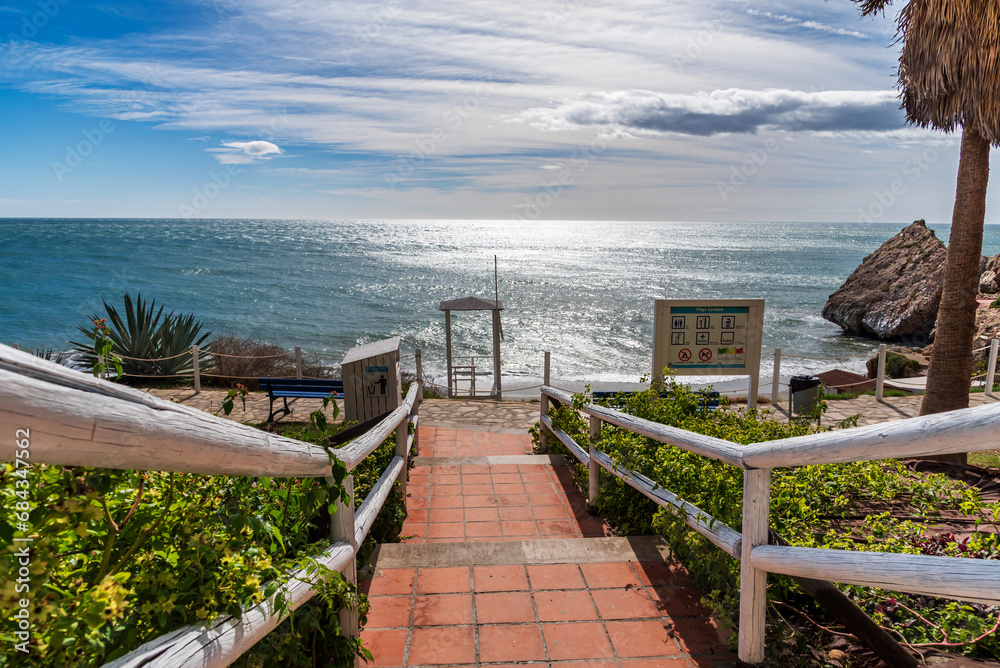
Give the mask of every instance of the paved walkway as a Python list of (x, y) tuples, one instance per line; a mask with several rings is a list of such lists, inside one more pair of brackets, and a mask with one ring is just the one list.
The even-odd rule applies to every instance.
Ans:
[[(918, 416), (923, 396), (918, 395), (899, 397), (888, 397), (878, 403), (873, 395), (864, 395), (851, 400), (828, 401), (828, 410), (822, 418), (822, 424), (826, 426), (835, 425), (846, 418), (859, 414), (863, 417), (857, 423), (861, 426), (899, 420)], [(1000, 396), (991, 397), (981, 393), (969, 394), (971, 407), (993, 404), (1000, 400)], [(788, 407), (787, 400), (776, 406), (762, 405), (761, 408), (771, 410), (777, 419), (788, 420)]]
[(371, 610), (362, 637), (375, 656), (375, 666), (506, 666), (513, 665), (626, 667), (630, 668), (724, 666), (734, 664), (719, 626), (699, 604), (701, 596), (682, 567), (670, 561), (667, 547), (656, 537), (613, 538), (602, 520), (586, 514), (585, 500), (572, 484), (570, 467), (563, 457), (532, 455), (528, 435), (438, 427), (424, 401), (418, 437), (419, 451), (409, 476), (408, 516), (403, 526), (404, 543), (379, 547), (373, 577), (361, 583), (370, 598)]
[[(539, 402), (495, 402), (487, 400), (452, 399), (427, 399), (422, 402), (420, 410), (422, 421), (439, 426), (484, 432), (525, 434), (538, 420)], [(890, 397), (878, 403), (873, 396), (865, 395), (852, 400), (829, 401), (827, 413), (822, 417), (822, 425), (833, 425), (856, 414), (861, 414), (860, 426), (914, 417), (919, 414), (921, 396)], [(226, 396), (226, 390), (206, 389), (196, 395), (192, 388), (148, 389), (153, 395), (221, 415), (221, 404)], [(262, 422), (267, 418), (269, 401), (265, 393), (255, 392), (248, 395), (245, 412), (238, 400), (230, 418), (242, 422)], [(281, 421), (306, 421), (310, 412), (322, 406), (320, 399), (289, 399), (292, 415), (282, 417)], [(771, 411), (775, 419), (788, 420), (787, 398), (775, 406), (763, 403), (759, 408)], [(1000, 401), (1000, 396), (989, 397), (981, 393), (970, 394), (970, 406), (988, 405)]]

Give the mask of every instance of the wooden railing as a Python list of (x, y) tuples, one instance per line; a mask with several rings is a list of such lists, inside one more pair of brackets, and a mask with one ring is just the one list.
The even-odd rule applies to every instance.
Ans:
[[(540, 422), (590, 469), (589, 499), (594, 500), (599, 492), (599, 467), (604, 468), (658, 504), (678, 509), (688, 525), (721, 549), (741, 561), (741, 572), (738, 652), (740, 660), (749, 663), (763, 662), (767, 572), (995, 605), (1000, 599), (1000, 561), (963, 558), (805, 548), (767, 544), (771, 468), (917, 457), (995, 449), (1000, 435), (1000, 403), (870, 426), (752, 444), (745, 446), (656, 423), (591, 403), (579, 409), (590, 417), (590, 444), (586, 449), (561, 430), (554, 429), (548, 414), (550, 399), (572, 406), (572, 394), (547, 386), (542, 388)], [(644, 476), (617, 466), (607, 454), (595, 449), (602, 423), (612, 424), (666, 444), (744, 469), (744, 490), (741, 534)]]
[[(0, 433), (12, 434), (19, 429), (31, 429), (31, 463), (221, 475), (276, 477), (330, 477), (331, 455), (323, 447), (275, 435), (80, 373), (5, 346), (0, 346)], [(395, 456), (357, 511), (339, 502), (331, 520), (331, 546), (315, 560), (356, 582), (355, 555), (397, 479), (406, 492), (406, 463), (416, 435), (407, 428), (417, 424), (421, 385), (413, 382), (402, 405), (366, 433), (331, 453), (351, 471), (396, 430)], [(285, 619), (269, 613), (274, 597), (244, 610), (239, 617), (221, 616), (208, 625), (194, 625), (173, 631), (106, 665), (118, 667), (159, 666), (226, 667)], [(309, 575), (295, 570), (283, 592), (292, 611), (314, 596)], [(357, 610), (341, 611), (341, 626), (345, 634), (358, 635)], [(15, 440), (0, 438), (0, 461), (12, 462), (15, 458)], [(353, 504), (353, 475), (344, 480)]]

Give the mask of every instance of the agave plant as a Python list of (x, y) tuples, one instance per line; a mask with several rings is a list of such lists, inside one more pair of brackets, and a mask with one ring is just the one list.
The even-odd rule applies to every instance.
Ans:
[(58, 352), (51, 349), (38, 349), (30, 351), (36, 357), (53, 362), (60, 365), (64, 364), (66, 360), (64, 355), (62, 352)]
[[(212, 332), (201, 334), (203, 323), (195, 320), (193, 315), (175, 315), (173, 311), (165, 315), (163, 305), (157, 311), (155, 300), (146, 304), (138, 294), (134, 304), (130, 295), (124, 294), (125, 317), (124, 321), (115, 308), (104, 301), (109, 328), (108, 335), (113, 344), (112, 353), (122, 358), (123, 372), (127, 375), (157, 377), (178, 375), (193, 372), (192, 356), (184, 354), (194, 345), (201, 346)], [(91, 369), (96, 363), (93, 330), (82, 326), (76, 328), (87, 337), (86, 342), (70, 342), (78, 354), (79, 364)], [(90, 320), (97, 321), (102, 319), (94, 313)]]

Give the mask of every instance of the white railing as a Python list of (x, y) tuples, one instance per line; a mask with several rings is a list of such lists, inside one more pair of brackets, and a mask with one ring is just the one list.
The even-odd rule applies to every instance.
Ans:
[[(18, 428), (31, 430), (31, 462), (42, 464), (224, 475), (275, 477), (330, 477), (332, 454), (320, 446), (274, 435), (87, 375), (0, 345), (0, 432), (13, 434)], [(408, 427), (417, 424), (421, 385), (413, 382), (402, 405), (375, 426), (344, 447), (330, 451), (351, 471), (396, 430), (395, 456), (357, 511), (337, 501), (338, 510), (331, 518), (331, 546), (315, 560), (356, 582), (355, 555), (394, 484), (399, 481), (405, 495), (407, 459), (415, 440)], [(273, 597), (235, 617), (223, 616), (206, 625), (189, 626), (163, 635), (108, 665), (118, 667), (157, 666), (196, 666), (204, 668), (227, 666), (285, 619), (270, 613)], [(283, 592), (293, 611), (314, 595), (309, 575), (295, 570)], [(341, 626), (345, 634), (358, 635), (357, 610), (341, 611)], [(0, 461), (10, 462), (15, 460), (15, 440), (0, 438)], [(353, 505), (353, 475), (344, 480)]]
[[(572, 406), (572, 394), (547, 386), (543, 387), (539, 421), (590, 469), (590, 501), (598, 496), (599, 467), (604, 468), (658, 504), (679, 509), (687, 524), (721, 549), (741, 561), (739, 633), (739, 659), (747, 663), (763, 662), (767, 573), (777, 573), (995, 605), (1000, 599), (1000, 561), (945, 557), (803, 548), (768, 544), (768, 513), (770, 497), (770, 474), (771, 468), (939, 455), (994, 449), (1000, 436), (1000, 404), (978, 407), (858, 428), (743, 445), (666, 426), (591, 403), (579, 409), (590, 417), (590, 445), (585, 449), (564, 432), (554, 429), (548, 414), (550, 398)], [(744, 490), (741, 533), (715, 519), (639, 473), (623, 469), (594, 447), (605, 421), (663, 443), (744, 469)], [(545, 377), (548, 381), (549, 356), (546, 352)]]

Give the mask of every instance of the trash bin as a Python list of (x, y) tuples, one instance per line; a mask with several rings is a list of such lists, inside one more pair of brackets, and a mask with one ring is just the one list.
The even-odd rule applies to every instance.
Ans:
[(813, 410), (816, 405), (820, 390), (821, 380), (814, 376), (801, 375), (799, 376), (792, 376), (789, 382), (790, 402), (793, 413), (798, 414), (807, 413)]

